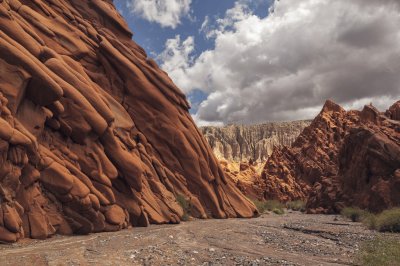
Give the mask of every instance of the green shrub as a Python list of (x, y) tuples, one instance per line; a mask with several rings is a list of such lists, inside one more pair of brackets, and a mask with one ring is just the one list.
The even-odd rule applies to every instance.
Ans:
[(298, 211), (305, 212), (306, 210), (306, 203), (304, 201), (298, 200), (297, 201), (293, 201), (289, 202), (286, 203), (286, 208), (294, 211)]
[(356, 222), (361, 222), (363, 219), (369, 215), (370, 214), (366, 211), (356, 207), (347, 207), (343, 209), (341, 213), (344, 217), (351, 219), (351, 221)]
[(265, 209), (269, 211), (273, 211), (275, 209), (282, 209), (282, 211), (285, 207), (284, 204), (276, 200), (269, 200), (265, 202)]
[(266, 209), (265, 202), (257, 200), (252, 200), (252, 201), (256, 207), (260, 214), (261, 214), (265, 213)]
[(364, 218), (362, 221), (368, 228), (372, 230), (376, 230), (377, 228), (377, 215), (370, 213), (368, 213)]
[(376, 229), (382, 232), (400, 232), (400, 208), (394, 208), (392, 209), (383, 211), (383, 212), (377, 215), (376, 220)]
[(176, 198), (176, 199), (178, 203), (182, 208), (184, 213), (182, 217), (180, 218), (184, 221), (188, 221), (190, 218), (190, 211), (191, 207), (190, 204), (183, 195), (179, 194), (178, 194)]
[(186, 212), (185, 211), (181, 218), (182, 221), (189, 221), (190, 219), (190, 217), (188, 213)]
[(400, 232), (400, 208), (395, 208), (384, 211), (378, 214), (373, 214), (359, 208), (349, 207), (343, 209), (341, 213), (344, 217), (351, 219), (354, 222), (362, 222), (370, 229), (377, 230), (381, 232)]
[(282, 209), (278, 209), (276, 208), (272, 210), (272, 212), (279, 215), (282, 215), (286, 212)]
[(274, 200), (262, 201), (256, 200), (252, 200), (255, 205), (257, 208), (260, 214), (264, 213), (267, 211), (271, 211), (275, 213), (283, 214), (284, 212), (284, 204), (283, 204), (278, 201)]
[(360, 249), (356, 255), (355, 262), (360, 265), (367, 266), (396, 266), (400, 265), (400, 241), (396, 240), (378, 238), (373, 240), (362, 243)]

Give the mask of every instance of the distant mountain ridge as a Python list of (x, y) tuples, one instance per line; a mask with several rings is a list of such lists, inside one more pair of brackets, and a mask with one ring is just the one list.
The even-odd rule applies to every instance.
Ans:
[(234, 161), (239, 162), (253, 160), (251, 161), (265, 162), (272, 153), (274, 147), (290, 146), (293, 143), (303, 130), (303, 129), (311, 124), (311, 120), (300, 120), (302, 121), (284, 122), (273, 122), (254, 125), (230, 125), (222, 127), (217, 127), (211, 126), (201, 127), (200, 130), (212, 148), (216, 156), (219, 160), (224, 159), (228, 161)]

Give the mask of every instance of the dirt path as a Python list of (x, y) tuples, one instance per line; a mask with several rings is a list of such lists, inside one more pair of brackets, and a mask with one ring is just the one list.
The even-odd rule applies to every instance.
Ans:
[[(177, 225), (152, 226), (148, 228), (135, 228), (114, 233), (103, 233), (86, 236), (65, 237), (58, 236), (46, 241), (29, 241), (12, 245), (0, 245), (0, 265), (7, 265), (346, 265), (351, 264), (351, 257), (358, 248), (358, 244), (362, 241), (374, 238), (378, 233), (367, 230), (360, 224), (348, 222), (339, 217), (318, 215), (306, 215), (295, 212), (280, 216), (272, 214), (249, 220), (242, 219), (220, 220), (198, 220)], [(389, 236), (400, 238), (399, 236), (391, 235)]]

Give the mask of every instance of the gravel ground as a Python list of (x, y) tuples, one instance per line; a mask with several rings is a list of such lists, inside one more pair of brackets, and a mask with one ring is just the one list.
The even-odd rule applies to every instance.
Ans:
[[(267, 214), (255, 219), (199, 220), (173, 225), (152, 226), (148, 228), (135, 228), (113, 233), (102, 233), (85, 236), (77, 236), (71, 237), (57, 236), (45, 241), (26, 240), (12, 245), (0, 245), (0, 265), (255, 265), (351, 265), (353, 256), (362, 241), (375, 238), (380, 233), (368, 230), (361, 224), (349, 222), (338, 216), (316, 215), (307, 215), (296, 212), (291, 212), (284, 215)], [(387, 237), (392, 237), (400, 239), (399, 235), (387, 234)]]

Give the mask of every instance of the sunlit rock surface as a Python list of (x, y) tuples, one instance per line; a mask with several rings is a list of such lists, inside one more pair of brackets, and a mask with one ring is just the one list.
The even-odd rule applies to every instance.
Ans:
[(175, 198), (182, 194), (190, 204), (190, 215), (202, 218), (252, 217), (257, 210), (239, 191), (231, 180), (225, 177), (211, 150), (190, 117), (185, 96), (132, 39), (132, 33), (110, 0), (0, 0), (0, 242), (14, 242), (23, 237), (43, 239), (55, 234), (85, 234), (94, 232), (119, 230), (131, 226), (145, 226), (149, 224), (178, 223), (184, 212)]

